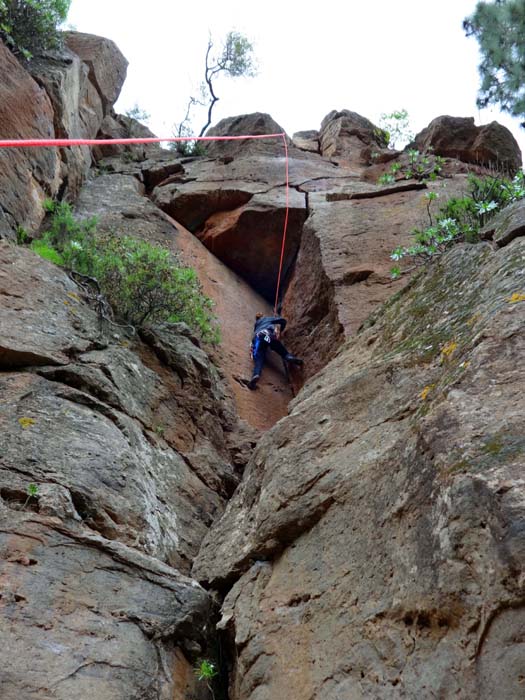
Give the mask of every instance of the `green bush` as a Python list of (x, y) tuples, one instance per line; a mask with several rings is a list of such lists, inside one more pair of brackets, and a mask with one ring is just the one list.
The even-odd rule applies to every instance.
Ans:
[(434, 181), (441, 175), (444, 163), (444, 159), (439, 156), (434, 156), (431, 148), (426, 152), (421, 152), (416, 149), (410, 149), (407, 151), (408, 161), (407, 165), (403, 166), (399, 163), (395, 163), (391, 165), (389, 172), (385, 173), (379, 177), (378, 184), (384, 185), (394, 183), (398, 178), (398, 174), (405, 179), (414, 179), (420, 182), (425, 182), (429, 180)]
[[(75, 272), (95, 279), (119, 320), (137, 327), (144, 327), (163, 322), (184, 322), (206, 341), (219, 343), (219, 334), (212, 312), (212, 301), (203, 294), (196, 273), (192, 268), (181, 266), (177, 257), (165, 249), (131, 237), (111, 234), (96, 236), (96, 219), (76, 221), (67, 202), (53, 205), (52, 218), (48, 229), (41, 239), (33, 241), (31, 247), (44, 258)], [(52, 205), (45, 203), (48, 211)]]
[(60, 33), (57, 27), (66, 19), (70, 6), (71, 0), (0, 0), (0, 37), (13, 53), (29, 60), (32, 56), (48, 49), (56, 48), (60, 43)]
[[(512, 180), (493, 176), (482, 178), (472, 175), (468, 177), (469, 190), (466, 196), (459, 198), (451, 198), (439, 210), (434, 220), (431, 210), (431, 204), (439, 196), (434, 192), (427, 192), (425, 195), (430, 226), (425, 229), (413, 229), (414, 245), (407, 247), (398, 247), (390, 254), (393, 260), (398, 261), (407, 256), (412, 258), (416, 264), (425, 262), (434, 256), (442, 253), (453, 244), (462, 241), (473, 243), (479, 241), (479, 232), (483, 227), (496, 213), (509, 204), (525, 197), (525, 176), (521, 170)], [(391, 269), (392, 278), (398, 278), (402, 273), (400, 267), (396, 266)]]

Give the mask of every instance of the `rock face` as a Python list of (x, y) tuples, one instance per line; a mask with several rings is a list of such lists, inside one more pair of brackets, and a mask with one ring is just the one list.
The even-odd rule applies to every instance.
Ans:
[[(88, 77), (89, 69), (75, 53), (65, 47), (44, 57), (38, 57), (31, 61), (29, 68), (34, 79), (45, 89), (53, 105), (55, 134), (56, 138), (95, 138), (103, 118), (104, 111), (101, 99), (95, 87)], [(62, 163), (62, 189), (72, 200), (78, 195), (79, 189), (86, 177), (92, 161), (91, 152), (88, 147), (74, 147), (59, 150)]]
[[(119, 115), (112, 112), (106, 116), (100, 125), (98, 134), (98, 138), (103, 139), (144, 138), (156, 137), (147, 127), (135, 119), (124, 115)], [(103, 145), (97, 146), (93, 149), (93, 153), (96, 160), (109, 156), (125, 154), (124, 159), (141, 161), (145, 160), (149, 157), (154, 158), (161, 155), (161, 147), (157, 144), (138, 144), (134, 145)]]
[[(4, 45), (0, 43), (0, 74), (5, 77), (0, 84), (0, 136), (7, 139), (48, 138), (96, 138), (104, 117), (108, 115), (120, 92), (126, 73), (127, 61), (111, 40), (87, 34), (67, 33), (67, 47), (34, 59), (30, 65), (31, 75), (21, 66)], [(58, 150), (49, 148), (1, 150), (0, 155), (0, 237), (14, 239), (19, 228), (32, 232), (37, 229), (44, 216), (42, 201), (46, 198), (54, 198), (59, 192), (70, 199), (76, 198), (93, 160), (90, 150), (84, 146)]]
[[(247, 281), (268, 300), (274, 302), (286, 207), (284, 146), (281, 139), (275, 141), (221, 142), (207, 147), (208, 152), (220, 154), (220, 158), (214, 161), (199, 159), (184, 164), (184, 173), (178, 172), (156, 186), (152, 194), (153, 201), (172, 217), (194, 232), (211, 252)], [(303, 225), (308, 213), (306, 193), (310, 179), (317, 183), (311, 187), (323, 188), (323, 179), (331, 184), (347, 182), (357, 177), (357, 172), (349, 168), (337, 167), (313, 153), (307, 153), (290, 145), (288, 174), (290, 183), (287, 240), (283, 262), (284, 278), (288, 277), (297, 254)], [(226, 136), (251, 133), (280, 133), (283, 129), (266, 115), (256, 114), (225, 120), (208, 133)]]
[[(181, 645), (205, 645), (211, 610), (209, 596), (192, 581), (155, 559), (140, 554), (135, 550), (64, 525), (55, 516), (14, 510), (1, 506), (0, 564), (2, 603), (1, 637), (4, 641), (0, 677), (3, 699), (10, 700), (33, 696), (45, 700), (70, 698), (74, 695), (96, 698), (171, 698), (174, 686), (187, 693), (198, 692)], [(49, 497), (42, 490), (41, 501)]]
[(274, 698), (459, 698), (522, 698), (524, 542), (521, 524), (525, 515), (522, 482), (525, 406), (522, 394), (525, 305), (514, 293), (522, 288), (525, 242), (521, 237), (496, 252), (489, 244), (458, 247), (381, 310), (300, 393), (289, 413), (257, 446), (241, 485), (222, 518), (209, 533), (194, 568), (195, 577), (227, 591), (221, 627), (230, 633), (236, 660), (229, 697), (244, 700)]
[[(223, 264), (183, 227), (159, 210), (144, 194), (144, 188), (139, 179), (130, 174), (115, 173), (99, 175), (84, 187), (77, 202), (76, 213), (83, 218), (97, 216), (99, 233), (110, 232), (139, 237), (168, 248), (180, 257), (181, 261), (197, 270), (205, 292), (214, 302), (214, 312), (218, 320), (222, 338), (220, 346), (213, 354), (215, 363), (223, 371), (236, 404), (239, 416), (255, 429), (267, 429), (286, 413), (288, 403), (292, 396), (281, 366), (276, 362), (270, 363), (259, 391), (255, 393), (246, 389), (246, 382), (251, 375), (252, 364), (248, 354), (255, 314), (260, 311), (271, 315), (271, 306), (245, 282)], [(147, 162), (142, 164), (130, 163), (131, 170), (145, 167), (144, 178), (148, 179), (147, 170), (150, 166)]]
[[(454, 158), (484, 160), (498, 153), (507, 170), (522, 160), (503, 131), (493, 125), (476, 130), (471, 123), (454, 125), (456, 149), (433, 184), (405, 179), (409, 155), (384, 148), (381, 131), (358, 113), (330, 112), (318, 130), (267, 140), (210, 143), (206, 156), (180, 157), (157, 148), (4, 152), (0, 177), (1, 237), (14, 237), (18, 225), (37, 236), (44, 196), (74, 197), (76, 217), (97, 217), (97, 234), (130, 235), (163, 246), (197, 271), (204, 292), (214, 301), (223, 341), (206, 347), (182, 323), (128, 330), (100, 320), (87, 285), (21, 247), (0, 241), (0, 633), (6, 642), (0, 652), (2, 699), (46, 698), (230, 700), (349, 700), (523, 697), (524, 594), (523, 365), (525, 226), (521, 201), (502, 212), (484, 229), (482, 245), (456, 247), (417, 279), (390, 280), (391, 250), (411, 241), (410, 229), (428, 224), (429, 191), (444, 199), (463, 193), (468, 170), (484, 171)], [(140, 124), (113, 112), (127, 63), (113, 43), (99, 37), (69, 34), (67, 49), (32, 62), (32, 77), (0, 46), (5, 135), (115, 136), (150, 135)], [(287, 203), (288, 227), (278, 311), (289, 319), (284, 343), (306, 361), (302, 371), (269, 362), (255, 392), (245, 386), (253, 366), (248, 353), (255, 313), (271, 314)], [(226, 119), (208, 133), (220, 135), (283, 133), (271, 116), (259, 113)], [(433, 123), (418, 144), (447, 150), (451, 125)], [(204, 658), (221, 665), (214, 690), (198, 680), (193, 667)], [(396, 182), (381, 187), (376, 181), (394, 158), (400, 166)]]
[(493, 240), (498, 247), (504, 246), (514, 239), (525, 234), (525, 200), (518, 200), (500, 212), (486, 225), (481, 233), (481, 237), (486, 240)]
[(513, 174), (522, 167), (522, 157), (518, 144), (509, 130), (505, 127), (495, 122), (479, 127), (474, 126), (474, 118), (463, 118), (447, 116), (440, 116), (435, 119), (421, 132), (415, 137), (415, 146), (423, 151), (432, 148), (436, 155), (453, 158), (470, 163), (475, 163), (492, 167), (498, 170), (506, 170)]
[[(4, 647), (9, 656), (15, 648), (21, 665), (3, 659), (2, 697), (18, 698), (22, 676), (28, 693), (41, 692), (40, 697), (70, 697), (73, 688), (96, 687), (97, 697), (129, 698), (140, 689), (141, 697), (171, 697), (175, 686), (192, 687), (189, 659), (208, 645), (212, 604), (206, 593), (180, 572), (187, 572), (206, 529), (222, 508), (238, 479), (235, 464), (239, 457), (228, 452), (228, 434), (234, 428), (234, 414), (217, 371), (184, 327), (159, 328), (133, 341), (117, 333), (107, 334), (83, 298), (83, 292), (63, 272), (29, 252), (0, 243), (0, 318), (4, 334), (0, 355), (2, 404), (0, 410), (0, 517), (2, 521), (1, 570), (2, 638), (13, 641)], [(39, 650), (28, 674), (26, 664), (32, 644)], [(37, 484), (37, 493), (28, 498), (28, 483)]]
[[(4, 485), (23, 491), (24, 478), (44, 483), (49, 474), (57, 475), (90, 527), (105, 536), (135, 546), (184, 571), (196, 552), (204, 531), (237, 481), (227, 453), (225, 432), (233, 429), (233, 417), (215, 368), (182, 328), (157, 329), (135, 346), (122, 336), (110, 343), (100, 329), (96, 315), (83, 303), (81, 290), (65, 276), (30, 252), (24, 253), (5, 245), (1, 246), (2, 328), (8, 329), (0, 355), (3, 388), (2, 465), (5, 471), (20, 461), (21, 450), (27, 463), (22, 480), (12, 478)], [(18, 418), (31, 417), (30, 430), (22, 430)], [(53, 442), (49, 440), (50, 427), (56, 423)], [(16, 373), (30, 366), (34, 373)]]
[[(60, 181), (60, 162), (55, 149), (0, 149), (0, 238), (14, 238), (19, 227), (34, 231), (43, 217), (42, 199), (53, 196), (58, 192)], [(4, 45), (0, 41), (0, 74), (2, 78), (0, 85), (0, 135), (5, 139), (40, 138), (54, 138), (54, 117), (51, 103), (46, 93), (21, 66)]]

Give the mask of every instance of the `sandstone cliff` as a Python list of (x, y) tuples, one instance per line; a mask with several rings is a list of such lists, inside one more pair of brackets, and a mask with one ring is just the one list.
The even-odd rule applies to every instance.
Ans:
[[(182, 158), (156, 147), (111, 147), (0, 152), (0, 516), (1, 698), (60, 698), (209, 700), (213, 693), (192, 671), (199, 658), (211, 659), (220, 670), (214, 689), (216, 700), (340, 700), (392, 698), (522, 698), (524, 677), (524, 431), (523, 369), (525, 206), (518, 201), (486, 227), (483, 244), (458, 246), (413, 278), (390, 279), (390, 250), (411, 240), (410, 231), (427, 217), (425, 192), (436, 192), (442, 201), (464, 191), (468, 171), (483, 173), (496, 160), (512, 172), (521, 166), (521, 155), (510, 132), (496, 124), (478, 129), (470, 119), (438, 118), (416, 138), (416, 144), (446, 158), (442, 178), (427, 183), (401, 177), (386, 186), (376, 182), (393, 162), (406, 163), (408, 154), (385, 149), (372, 122), (353, 112), (333, 110), (317, 131), (301, 132), (289, 140), (290, 211), (281, 305), (289, 324), (284, 341), (306, 362), (287, 379), (279, 362), (266, 368), (259, 389), (250, 393), (245, 383), (251, 369), (248, 348), (255, 311), (271, 313), (286, 201), (283, 150), (280, 141), (213, 143), (205, 156)], [(102, 322), (86, 293), (64, 271), (14, 243), (21, 229), (38, 237), (46, 197), (69, 199), (78, 218), (97, 217), (97, 232), (132, 235), (168, 248), (197, 270), (205, 292), (213, 299), (223, 336), (219, 347), (205, 346), (182, 324), (158, 326), (135, 333)], [(6, 138), (145, 134), (143, 126), (112, 111), (125, 76), (126, 60), (110, 40), (72, 32), (64, 49), (32, 62), (29, 73), (0, 44), (0, 132)], [(274, 133), (283, 129), (268, 115), (255, 114), (223, 120), (209, 134)]]

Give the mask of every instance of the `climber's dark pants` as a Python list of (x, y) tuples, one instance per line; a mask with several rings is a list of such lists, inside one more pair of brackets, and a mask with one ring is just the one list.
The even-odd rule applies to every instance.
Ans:
[(286, 348), (279, 340), (273, 339), (268, 343), (261, 339), (255, 337), (254, 342), (254, 350), (253, 355), (254, 365), (252, 377), (256, 375), (260, 376), (264, 365), (268, 348), (274, 351), (284, 359), (289, 354)]

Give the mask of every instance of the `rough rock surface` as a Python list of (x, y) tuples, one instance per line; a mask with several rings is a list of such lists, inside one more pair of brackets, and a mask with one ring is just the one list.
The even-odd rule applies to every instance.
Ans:
[(109, 39), (95, 35), (77, 32), (67, 32), (64, 37), (68, 48), (80, 57), (80, 59), (89, 67), (89, 79), (95, 87), (102, 101), (103, 110), (105, 115), (109, 113), (119, 95), (126, 76), (128, 62), (114, 42)]
[[(105, 116), (100, 126), (97, 137), (101, 139), (146, 138), (156, 137), (148, 127), (131, 117), (124, 115), (120, 115), (113, 112)], [(98, 146), (93, 149), (93, 154), (96, 160), (113, 155), (119, 155), (124, 154), (124, 160), (134, 160), (141, 161), (161, 155), (162, 152), (159, 144), (137, 144), (135, 145), (104, 145)]]
[(302, 150), (317, 153), (319, 153), (320, 146), (319, 139), (319, 132), (315, 130), (305, 131), (297, 132), (293, 134), (292, 142), (294, 146)]
[(376, 150), (386, 145), (380, 129), (367, 119), (356, 113), (349, 110), (337, 111), (333, 110), (323, 119), (319, 135), (320, 151), (323, 157), (328, 158), (337, 163), (341, 163), (351, 167), (360, 167), (368, 165), (372, 148)]
[[(32, 75), (38, 83), (44, 87), (52, 103), (54, 115), (55, 138), (95, 138), (103, 118), (103, 107), (101, 99), (95, 87), (88, 77), (89, 71), (88, 66), (73, 52), (63, 46), (61, 50), (33, 59), (29, 66)], [(60, 149), (59, 153), (63, 162), (62, 175), (63, 181), (62, 190), (71, 200), (76, 197), (92, 163), (91, 151), (87, 146)]]
[[(255, 429), (267, 429), (285, 414), (292, 394), (279, 362), (273, 361), (266, 370), (257, 392), (250, 392), (245, 385), (251, 374), (252, 365), (249, 355), (249, 347), (255, 314), (259, 311), (270, 314), (272, 310), (267, 302), (214, 256), (188, 231), (157, 208), (144, 194), (144, 187), (136, 177), (120, 173), (99, 175), (82, 189), (75, 211), (81, 217), (97, 216), (99, 232), (109, 231), (143, 238), (158, 245), (167, 247), (179, 256), (183, 262), (197, 269), (205, 294), (215, 302), (214, 312), (218, 320), (222, 338), (220, 346), (213, 353), (215, 363), (223, 371), (235, 401), (239, 417)], [(147, 162), (145, 168), (151, 167)]]
[[(206, 136), (234, 136), (276, 134), (284, 134), (284, 129), (267, 113), (253, 113), (224, 119), (206, 131)], [(206, 152), (211, 157), (232, 157), (237, 155), (256, 154), (268, 154), (279, 155), (282, 151), (282, 136), (272, 139), (217, 141), (206, 143)]]
[[(31, 75), (17, 60), (4, 45), (0, 42), (0, 74), (4, 77), (0, 83), (0, 135), (4, 138), (94, 138), (97, 134), (104, 115), (108, 114), (121, 89), (126, 73), (127, 61), (112, 41), (92, 35), (71, 32), (66, 35), (67, 47), (34, 59), (30, 66)], [(60, 192), (71, 199), (75, 198), (91, 164), (91, 152), (85, 146), (58, 150), (49, 148), (29, 149), (3, 149), (0, 153), (0, 237), (14, 239), (19, 228), (32, 232), (37, 229), (44, 216), (42, 201), (46, 198), (53, 198)]]
[[(204, 653), (210, 640), (212, 600), (195, 582), (185, 578), (206, 529), (222, 510), (238, 480), (250, 434), (234, 442), (229, 439), (237, 419), (216, 369), (185, 326), (158, 327), (131, 339), (115, 329), (102, 327), (80, 288), (59, 269), (30, 252), (3, 242), (0, 246), (0, 323), (4, 335), (0, 352), (0, 530), (0, 596), (5, 657), (1, 657), (3, 697), (17, 699), (23, 686), (25, 697), (67, 698), (73, 691), (114, 698), (170, 698), (176, 692), (194, 692), (196, 698), (209, 698), (206, 689), (198, 689), (191, 668), (198, 653)], [(37, 485), (32, 496), (28, 484)]]
[(512, 134), (506, 127), (495, 122), (478, 127), (474, 125), (474, 118), (466, 118), (446, 116), (440, 116), (435, 119), (422, 131), (415, 138), (415, 146), (423, 151), (431, 147), (436, 155), (453, 158), (470, 163), (475, 163), (492, 167), (498, 170), (505, 170), (515, 173), (522, 165), (522, 157), (518, 144)]
[[(411, 227), (427, 222), (425, 184), (407, 181), (381, 187), (375, 183), (392, 158), (406, 164), (409, 155), (383, 148), (380, 131), (361, 116), (346, 110), (328, 114), (319, 132), (301, 132), (288, 141), (291, 212), (282, 286), (287, 346), (307, 359), (304, 370), (291, 373), (294, 388), (312, 377), (284, 419), (292, 391), (279, 363), (266, 367), (257, 392), (245, 388), (251, 369), (248, 347), (255, 311), (271, 312), (271, 306), (250, 285), (272, 300), (285, 206), (284, 139), (211, 143), (206, 157), (179, 157), (157, 148), (97, 151), (98, 162), (75, 205), (78, 216), (98, 216), (98, 232), (132, 235), (165, 246), (198, 271), (205, 293), (214, 300), (223, 338), (219, 347), (205, 347), (182, 325), (166, 325), (132, 334), (100, 323), (85, 294), (66, 274), (24, 249), (0, 243), (0, 632), (5, 642), (0, 657), (2, 698), (211, 699), (212, 694), (192, 670), (198, 658), (212, 658), (217, 641), (213, 600), (189, 573), (204, 537), (194, 575), (223, 594), (222, 672), (230, 671), (231, 700), (351, 700), (522, 697), (524, 616), (523, 469), (523, 206), (518, 203), (493, 220), (480, 247), (458, 247), (404, 291), (389, 279), (390, 250), (409, 241)], [(6, 135), (128, 135), (145, 131), (111, 109), (122, 84), (126, 61), (111, 41), (69, 34), (67, 51), (33, 62), (33, 79), (6, 53), (0, 53)], [(13, 236), (19, 224), (36, 233), (43, 196), (78, 194), (91, 154), (80, 151), (24, 153), (3, 162), (0, 191), (2, 235)], [(257, 114), (226, 119), (210, 134), (282, 133), (269, 115)], [(471, 165), (450, 159), (434, 189), (444, 198), (461, 192)], [(513, 144), (492, 124), (469, 147), (513, 161)], [(246, 477), (224, 513), (247, 464)], [(398, 290), (379, 314), (374, 309)]]
[[(72, 697), (152, 700), (182, 697), (208, 698), (207, 693), (200, 695), (187, 658), (189, 649), (206, 646), (212, 605), (206, 592), (175, 570), (130, 548), (87, 532), (74, 523), (66, 525), (54, 514), (38, 514), (30, 507), (14, 509), (7, 504), (3, 492), (0, 501), (0, 586), (1, 604), (0, 629), (2, 636), (0, 682), (3, 700), (35, 699), (44, 700), (68, 700)], [(66, 499), (56, 485), (53, 500)], [(50, 500), (49, 490), (42, 488), (41, 502)], [(172, 695), (177, 690), (195, 695)]]
[(237, 661), (229, 695), (236, 700), (379, 698), (522, 698), (523, 691), (524, 501), (525, 404), (522, 391), (525, 303), (522, 299), (525, 240), (521, 238), (496, 251), (488, 244), (458, 246), (385, 306), (304, 389), (292, 405), (290, 415), (269, 431), (257, 446), (238, 491), (208, 535), (194, 568), (194, 575), (227, 591), (221, 627), (230, 633)]
[(428, 225), (425, 193), (430, 190), (438, 194), (440, 202), (463, 191), (466, 183), (464, 175), (424, 185), (413, 182), (401, 182), (388, 187), (380, 187), (359, 182), (350, 182), (337, 192), (327, 184), (325, 192), (315, 192), (308, 194), (309, 215), (303, 231), (302, 242), (283, 304), (283, 314), (291, 321), (288, 336), (291, 347), (306, 360), (304, 370), (297, 384), (314, 374), (325, 365), (345, 338), (354, 335), (365, 320), (382, 302), (406, 284), (406, 279), (392, 280), (390, 274), (392, 249), (411, 244), (411, 232), (413, 228)]
[[(205, 531), (238, 480), (227, 449), (227, 432), (233, 430), (234, 418), (219, 377), (203, 351), (195, 345), (186, 330), (175, 327), (154, 329), (142, 344), (119, 335), (111, 341), (100, 327), (95, 313), (83, 302), (81, 290), (64, 274), (32, 253), (4, 244), (0, 248), (0, 289), (3, 300), (0, 317), (7, 334), (3, 339), (0, 360), (3, 404), (0, 410), (2, 486), (23, 493), (25, 481), (56, 482), (69, 491), (75, 507), (88, 526), (110, 539), (119, 539), (186, 571)], [(21, 472), (9, 475), (15, 464)], [(32, 373), (19, 371), (31, 367)]]
[(480, 235), (484, 239), (488, 239), (493, 240), (499, 248), (506, 245), (512, 240), (525, 234), (525, 202), (523, 199), (515, 202), (498, 213), (484, 228)]
[[(18, 228), (22, 227), (30, 231), (38, 226), (44, 214), (42, 200), (57, 193), (60, 182), (60, 161), (55, 149), (13, 149), (0, 149), (0, 238), (14, 238)], [(7, 48), (0, 41), (0, 136), (5, 139), (40, 138), (54, 138), (54, 117), (51, 103), (46, 93), (22, 67)]]
[[(278, 270), (285, 214), (286, 196), (285, 185), (286, 177), (283, 143), (279, 139), (275, 141), (219, 142), (207, 147), (208, 152), (222, 154), (214, 161), (207, 159), (193, 159), (183, 165), (183, 172), (177, 172), (156, 186), (152, 194), (153, 201), (168, 214), (196, 234), (211, 252), (247, 281), (267, 299), (273, 302)], [(306, 193), (309, 189), (339, 187), (358, 176), (358, 171), (351, 168), (337, 167), (314, 153), (309, 153), (289, 145), (288, 175), (290, 184), (287, 241), (283, 263), (284, 279), (288, 275), (298, 251), (302, 228), (308, 212)], [(221, 135), (236, 135), (240, 133), (272, 133), (283, 130), (265, 115), (255, 114), (224, 120), (212, 132)]]

